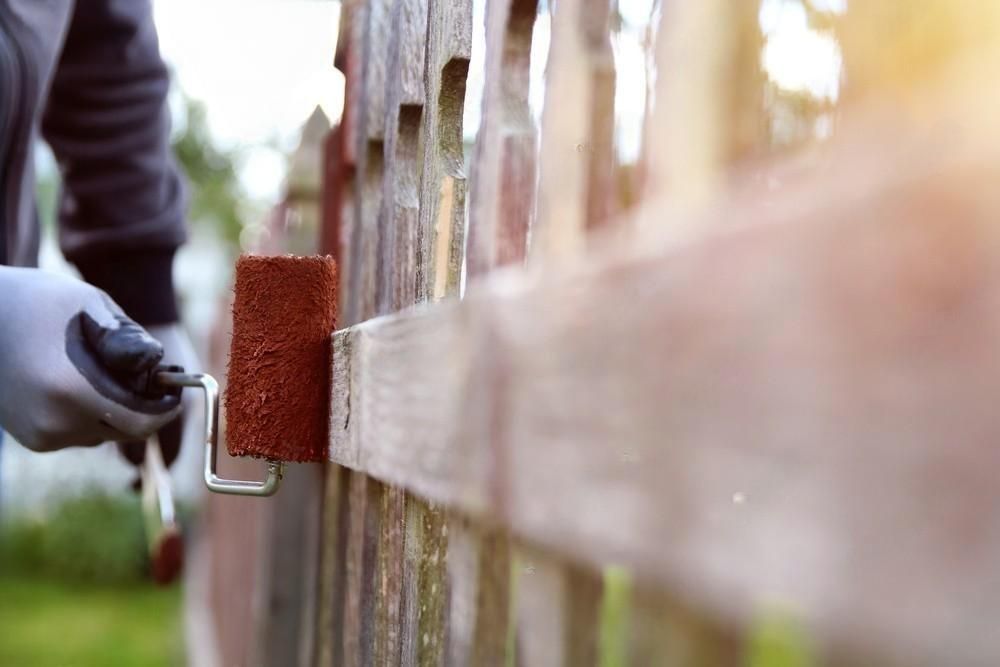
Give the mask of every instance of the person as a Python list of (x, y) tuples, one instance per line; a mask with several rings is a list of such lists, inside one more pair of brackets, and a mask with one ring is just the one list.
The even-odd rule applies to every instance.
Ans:
[[(175, 396), (151, 393), (139, 383), (158, 364), (186, 364), (194, 355), (180, 325), (172, 280), (173, 256), (185, 238), (185, 193), (182, 178), (170, 152), (167, 98), (169, 75), (160, 53), (149, 0), (0, 0), (0, 428), (25, 446), (38, 452), (117, 441), (133, 463), (141, 463), (144, 441), (158, 431), (166, 460), (176, 457), (180, 441), (180, 400)], [(58, 209), (59, 241), (64, 256), (77, 267), (83, 280), (38, 270), (39, 225), (35, 199), (32, 149), (40, 135), (50, 145), (60, 168), (62, 187)]]

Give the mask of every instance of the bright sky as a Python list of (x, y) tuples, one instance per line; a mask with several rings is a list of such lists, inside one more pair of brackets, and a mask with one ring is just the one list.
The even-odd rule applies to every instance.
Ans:
[(154, 9), (163, 55), (175, 72), (175, 83), (189, 96), (205, 103), (211, 133), (221, 146), (242, 148), (246, 157), (239, 176), (250, 194), (263, 199), (276, 199), (284, 172), (284, 153), (295, 145), (301, 125), (318, 103), (332, 120), (339, 117), (343, 96), (343, 78), (333, 66), (340, 6), (335, 0), (154, 0)]
[[(175, 72), (177, 85), (189, 96), (206, 103), (211, 134), (222, 146), (242, 148), (244, 159), (239, 175), (250, 196), (267, 201), (278, 197), (285, 168), (284, 155), (293, 147), (302, 123), (318, 103), (333, 120), (341, 114), (344, 78), (332, 67), (340, 7), (336, 0), (153, 0), (162, 50)], [(839, 84), (840, 52), (832, 37), (810, 30), (800, 0), (763, 0), (760, 16), (761, 26), (768, 39), (762, 58), (771, 78), (784, 88), (808, 91), (835, 100)], [(618, 74), (616, 108), (619, 156), (631, 160), (639, 153), (647, 81), (646, 55), (641, 40), (655, 0), (619, 0), (624, 26), (613, 42)], [(466, 135), (471, 139), (479, 124), (484, 33), (483, 20), (485, 0), (475, 0), (474, 45), (465, 118)], [(547, 3), (542, 1), (543, 11), (536, 25), (532, 56), (531, 101), (536, 117), (540, 117), (544, 95), (544, 72), (550, 29)], [(812, 0), (818, 8), (843, 12), (847, 0)]]
[[(838, 96), (841, 65), (841, 53), (838, 45), (832, 36), (817, 32), (808, 27), (806, 11), (799, 0), (764, 0), (761, 6), (760, 23), (767, 40), (763, 53), (763, 63), (772, 79), (783, 88), (794, 90), (808, 90), (815, 96), (835, 100)], [(844, 12), (846, 0), (813, 0), (818, 8), (838, 12)]]

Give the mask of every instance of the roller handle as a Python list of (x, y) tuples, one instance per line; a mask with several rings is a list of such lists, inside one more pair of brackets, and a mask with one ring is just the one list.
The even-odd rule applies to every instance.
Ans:
[(220, 477), (217, 472), (219, 390), (217, 381), (211, 375), (200, 373), (185, 373), (182, 368), (175, 366), (159, 366), (148, 373), (148, 377), (144, 379), (144, 390), (158, 392), (163, 396), (175, 391), (178, 396), (184, 387), (199, 387), (204, 391), (205, 407), (204, 445), (205, 449), (204, 477), (206, 485), (213, 492), (224, 494), (251, 496), (272, 496), (277, 490), (283, 476), (284, 467), (281, 461), (267, 460), (267, 477), (262, 481), (233, 480)]

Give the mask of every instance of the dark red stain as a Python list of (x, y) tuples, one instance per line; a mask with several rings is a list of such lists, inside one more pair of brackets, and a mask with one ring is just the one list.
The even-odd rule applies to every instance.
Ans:
[(249, 456), (296, 462), (321, 461), (327, 459), (331, 357), (330, 334), (334, 331), (337, 312), (337, 266), (332, 257), (267, 257), (246, 255), (237, 260), (233, 317), (233, 328), (225, 403), (228, 452), (234, 456)]

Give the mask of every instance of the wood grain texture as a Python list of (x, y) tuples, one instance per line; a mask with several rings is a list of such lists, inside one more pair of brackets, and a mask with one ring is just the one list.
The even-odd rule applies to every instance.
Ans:
[(325, 471), (324, 494), (322, 506), (322, 551), (318, 581), (317, 634), (315, 654), (317, 667), (331, 667), (343, 663), (343, 649), (342, 636), (345, 586), (346, 582), (346, 564), (348, 485), (349, 470), (337, 465), (328, 465)]
[(375, 632), (374, 665), (402, 664), (402, 625), (404, 572), (402, 555), (406, 530), (406, 500), (404, 492), (396, 487), (383, 486), (380, 490), (380, 530), (377, 548), (378, 569), (375, 590)]
[(386, 105), (385, 101), (392, 8), (392, 0), (370, 0), (361, 4), (357, 11), (361, 57), (354, 73), (361, 79), (355, 86), (348, 76), (348, 90), (354, 93), (355, 104), (348, 137), (353, 140), (352, 147), (355, 167), (352, 198), (354, 206), (352, 214), (350, 290), (341, 292), (344, 303), (344, 324), (363, 321), (377, 312), (377, 272), (380, 241), (378, 221), (381, 204), (385, 166), (384, 153)]
[[(992, 473), (999, 463), (992, 396), (1000, 390), (1000, 358), (994, 352), (1000, 329), (1000, 231), (993, 222), (1000, 207), (993, 185), (1000, 174), (1000, 148), (974, 129), (988, 126), (989, 100), (978, 94), (975, 115), (945, 125), (948, 134), (860, 131), (855, 143), (832, 149), (823, 176), (806, 177), (763, 201), (755, 195), (722, 204), (703, 224), (742, 220), (740, 228), (678, 245), (648, 242), (621, 252), (609, 249), (538, 284), (532, 276), (508, 271), (464, 299), (365, 323), (351, 331), (352, 384), (349, 426), (367, 433), (351, 466), (455, 509), (509, 526), (513, 533), (575, 561), (621, 564), (721, 619), (744, 623), (773, 604), (790, 604), (820, 641), (877, 641), (883, 652), (918, 663), (991, 664), (1000, 649), (983, 623), (1000, 611), (1000, 536), (991, 517), (1000, 495)], [(670, 209), (652, 201), (643, 214), (663, 217)], [(333, 434), (335, 453), (344, 432)]]
[(482, 118), (472, 163), (467, 260), (467, 274), (472, 281), (497, 266), (524, 261), (528, 231), (534, 211), (535, 197), (537, 134), (528, 103), (530, 55), (533, 28), (537, 10), (537, 0), (489, 0), (487, 4), (486, 27), (486, 50)]
[(466, 197), (467, 188), (464, 158), (463, 118), (467, 75), (471, 56), (472, 0), (429, 0), (426, 55), (426, 112), (423, 118), (423, 167), (420, 185), (419, 219), (414, 251), (416, 301), (424, 301), (458, 294), (464, 251)]
[(607, 0), (582, 0), (578, 2), (557, 3), (552, 18), (552, 37), (546, 72), (546, 98), (542, 121), (538, 211), (532, 234), (531, 262), (550, 261), (575, 254), (582, 250), (587, 229), (607, 224), (616, 208), (614, 134), (615, 63), (610, 41), (611, 3)]
[(385, 84), (385, 105), (383, 154), (385, 167), (378, 213), (377, 292), (376, 312), (380, 314), (396, 311), (414, 301), (415, 252), (418, 220), (420, 171), (422, 164), (419, 147), (424, 101), (423, 73), (427, 20), (427, 0), (393, 0), (391, 26)]
[(472, 664), (501, 666), (507, 664), (508, 637), (511, 617), (511, 553), (509, 536), (502, 530), (488, 528), (480, 531), (477, 536), (478, 564), (476, 575), (476, 599), (472, 651)]
[(338, 630), (342, 633), (343, 655), (343, 665), (371, 665), (373, 648), (375, 594), (374, 585), (376, 578), (375, 546), (378, 538), (379, 500), (377, 482), (358, 472), (353, 471), (349, 474), (347, 504), (348, 522), (347, 538), (343, 626)]
[(567, 613), (565, 604), (569, 597), (566, 589), (567, 579), (567, 565), (540, 551), (521, 544), (514, 548), (512, 576), (515, 580), (514, 620), (516, 637), (515, 644), (515, 664), (522, 667), (569, 666), (566, 641)]
[[(628, 659), (632, 665), (697, 665), (701, 667), (720, 667), (747, 663), (749, 633), (740, 632), (708, 613), (687, 607), (656, 591), (654, 587), (643, 583), (636, 586), (629, 613), (629, 630)], [(819, 664), (851, 664), (832, 661)]]

